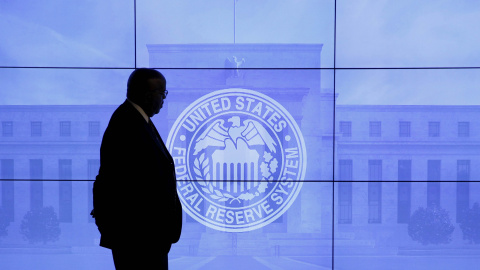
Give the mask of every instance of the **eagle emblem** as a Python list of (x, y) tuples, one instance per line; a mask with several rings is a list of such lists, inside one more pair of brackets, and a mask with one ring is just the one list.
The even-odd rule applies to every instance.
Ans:
[(178, 194), (185, 211), (193, 218), (204, 225), (221, 231), (236, 232), (249, 231), (265, 226), (283, 214), (293, 202), (301, 190), (306, 168), (306, 150), (302, 134), (295, 121), (285, 108), (271, 98), (256, 91), (236, 88), (215, 91), (200, 98), (191, 104), (179, 115), (170, 132), (166, 144), (174, 160)]
[[(247, 119), (242, 122), (240, 116), (232, 116), (226, 121), (230, 124), (225, 127), (225, 120), (217, 119), (207, 127), (195, 141), (193, 156), (195, 156), (194, 167), (195, 180), (206, 181), (215, 180), (209, 183), (203, 182), (206, 192), (211, 194), (213, 199), (232, 202), (251, 199), (262, 194), (268, 186), (268, 181), (259, 182), (255, 180), (273, 180), (278, 166), (278, 160), (272, 155), (277, 152), (276, 148), (278, 144), (263, 125), (255, 120)], [(208, 188), (210, 184), (218, 192), (212, 193)], [(206, 149), (210, 149), (209, 155), (205, 156)]]

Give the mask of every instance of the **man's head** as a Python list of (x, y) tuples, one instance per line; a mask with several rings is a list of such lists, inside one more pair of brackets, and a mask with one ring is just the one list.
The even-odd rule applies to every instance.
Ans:
[(157, 70), (145, 68), (141, 68), (133, 71), (128, 80), (127, 85), (127, 98), (141, 107), (149, 117), (151, 117), (159, 112), (163, 105), (164, 100), (166, 97), (166, 81), (163, 75), (159, 72)]

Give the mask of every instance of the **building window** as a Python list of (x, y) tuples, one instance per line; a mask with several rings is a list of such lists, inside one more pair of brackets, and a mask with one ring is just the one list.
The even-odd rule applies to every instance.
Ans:
[(412, 180), (411, 175), (411, 160), (398, 160), (398, 180), (401, 181), (408, 181)]
[(381, 182), (369, 182), (368, 185), (368, 202), (369, 212), (368, 223), (381, 223), (381, 212), (382, 210), (381, 197), (382, 189)]
[[(99, 171), (100, 163), (99, 159), (89, 159), (87, 162), (87, 179), (90, 180), (95, 180), (96, 176), (97, 176)], [(94, 181), (90, 181), (89, 180), (87, 189), (88, 188), (87, 192), (88, 196), (88, 203), (87, 207), (88, 211), (92, 210), (93, 208), (93, 193), (92, 193)], [(87, 216), (88, 222), (93, 223), (95, 220), (91, 217), (89, 213), (87, 213)]]
[(72, 178), (72, 159), (59, 159), (59, 180), (60, 178), (59, 185), (59, 222), (72, 222), (72, 181), (70, 181)]
[(458, 122), (458, 137), (469, 137), (470, 135), (470, 123), (468, 122)]
[(352, 222), (352, 182), (339, 182), (338, 186), (339, 188), (338, 195), (339, 193), (339, 218), (338, 223), (341, 224), (351, 224)]
[(339, 180), (344, 180), (348, 181), (353, 180), (353, 163), (351, 159), (343, 159), (339, 160)]
[(441, 170), (441, 160), (428, 160), (427, 175), (427, 180), (432, 182), (427, 182), (427, 207), (440, 207), (440, 190)]
[(95, 179), (98, 174), (100, 166), (100, 162), (99, 159), (89, 159), (87, 162), (87, 174), (88, 180), (95, 180)]
[(31, 159), (30, 162), (30, 210), (39, 209), (43, 207), (43, 181), (39, 181), (43, 178), (43, 161), (40, 159)]
[[(352, 224), (352, 182), (340, 182), (338, 186), (339, 188), (338, 194), (339, 194), (339, 217), (338, 224)], [(348, 159), (349, 160), (343, 159), (339, 161), (339, 176), (340, 180), (349, 181), (353, 180), (352, 165), (352, 160)]]
[[(382, 189), (381, 182), (368, 182), (368, 204), (369, 210), (368, 223), (381, 223), (381, 218), (382, 206), (381, 197)], [(369, 160), (368, 165), (369, 168), (368, 175), (370, 181), (378, 181), (382, 180), (382, 160)]]
[(381, 135), (381, 122), (379, 121), (370, 121), (369, 124), (369, 136), (372, 137), (380, 137)]
[(63, 137), (70, 137), (71, 135), (71, 122), (69, 121), (61, 121), (60, 124), (60, 136)]
[(457, 160), (457, 181), (462, 181), (456, 183), (456, 222), (462, 222), (465, 216), (465, 212), (469, 209), (470, 199), (470, 186), (468, 181), (470, 181), (470, 160)]
[(400, 121), (399, 124), (399, 137), (410, 137), (410, 130), (411, 123), (407, 121)]
[(14, 176), (14, 159), (0, 159), (0, 178), (6, 180), (1, 182), (1, 205), (7, 219), (7, 221), (14, 222), (14, 180), (13, 182)]
[(440, 122), (432, 122), (432, 121), (428, 123), (428, 127), (429, 127), (428, 131), (429, 133), (429, 137), (439, 137), (440, 135)]
[(427, 180), (432, 181), (440, 181), (441, 179), (441, 161), (439, 160), (428, 160), (427, 166)]
[(14, 160), (12, 159), (1, 159), (1, 168), (0, 166), (1, 172), (1, 176), (0, 174), (1, 179), (6, 180), (14, 180)]
[(397, 193), (398, 198), (397, 213), (397, 222), (400, 223), (408, 223), (410, 218), (411, 204), (411, 182), (399, 182), (398, 185), (397, 189), (398, 195)]
[(369, 160), (368, 162), (369, 170), (368, 172), (369, 180), (377, 181), (382, 180), (382, 160)]
[(100, 122), (98, 121), (90, 121), (89, 124), (88, 135), (91, 137), (96, 137), (100, 136)]
[(2, 136), (5, 137), (12, 137), (13, 135), (13, 122), (11, 121), (3, 121), (2, 124)]
[[(397, 189), (397, 223), (407, 223), (409, 222), (411, 207), (411, 182), (399, 182)], [(411, 160), (398, 160), (398, 181), (412, 181), (411, 174)]]
[(440, 182), (430, 182), (428, 183), (427, 184), (427, 207), (440, 207)]
[(340, 121), (340, 132), (343, 136), (344, 137), (350, 137), (352, 136), (351, 125), (351, 121)]
[(457, 160), (457, 180), (460, 181), (469, 181), (470, 179), (470, 160)]
[(41, 137), (42, 135), (42, 122), (38, 121), (32, 121), (31, 124), (31, 137)]

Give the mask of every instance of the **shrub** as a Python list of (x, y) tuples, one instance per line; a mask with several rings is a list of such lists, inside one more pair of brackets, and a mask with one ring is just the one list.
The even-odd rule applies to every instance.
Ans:
[(9, 226), (10, 222), (7, 215), (3, 209), (1, 207), (0, 210), (0, 238), (5, 237), (9, 234), (8, 233), (7, 227)]
[(430, 207), (426, 208), (420, 207), (411, 216), (408, 226), (408, 234), (414, 241), (418, 241), (424, 245), (431, 244), (445, 244), (450, 243), (452, 239), (451, 236), (454, 230), (454, 227), (450, 220), (448, 212), (444, 209), (436, 207)]
[(53, 242), (58, 240), (61, 232), (58, 219), (56, 214), (52, 206), (32, 210), (27, 212), (24, 217), (21, 224), (21, 233), (25, 239), (32, 243), (42, 242), (44, 245), (48, 242)]
[(475, 203), (472, 208), (465, 211), (462, 216), (462, 220), (460, 224), (460, 228), (462, 229), (463, 235), (463, 240), (467, 240), (471, 243), (480, 244), (480, 207), (478, 203)]

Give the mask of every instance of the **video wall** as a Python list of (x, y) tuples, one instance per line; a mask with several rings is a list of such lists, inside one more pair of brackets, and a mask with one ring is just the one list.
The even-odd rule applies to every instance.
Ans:
[[(273, 0), (152, 1), (44, 1), (0, 1), (0, 236), (0, 269), (115, 269), (110, 250), (99, 247), (100, 236), (92, 216), (92, 187), (100, 165), (99, 153), (102, 136), (115, 109), (125, 101), (127, 78), (136, 67), (155, 68), (166, 77), (168, 94), (161, 112), (152, 119), (175, 162), (177, 189), (183, 208), (183, 231), (179, 242), (173, 245), (169, 255), (170, 269), (389, 269), (467, 269), (480, 262), (480, 162), (479, 49), (480, 4), (471, 1)], [(160, 209), (149, 218), (167, 223)], [(132, 185), (143, 179), (131, 179)]]

